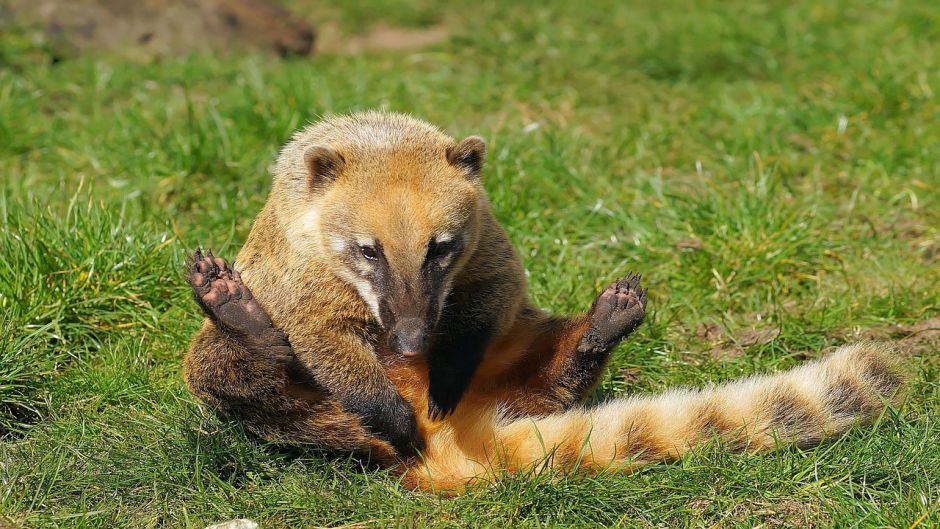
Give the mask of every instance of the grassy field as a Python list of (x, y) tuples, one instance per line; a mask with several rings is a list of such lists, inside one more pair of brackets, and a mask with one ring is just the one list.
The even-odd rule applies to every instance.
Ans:
[[(263, 527), (578, 527), (940, 527), (940, 8), (934, 0), (795, 2), (705, 1), (567, 3), (537, 8), (525, 2), (368, 1), (326, 14), (342, 31), (357, 32), (377, 22), (401, 26), (444, 25), (451, 37), (428, 48), (280, 60), (261, 55), (195, 56), (146, 60), (92, 53), (53, 61), (52, 47), (18, 30), (0, 34), (0, 439), (0, 527), (197, 527), (243, 515), (260, 521)], [(898, 340), (914, 374), (913, 392), (904, 406), (832, 443), (752, 457), (706, 448), (675, 464), (656, 465), (629, 476), (514, 477), (449, 500), (404, 490), (391, 477), (312, 451), (289, 451), (266, 446), (200, 409), (181, 383), (181, 356), (200, 319), (181, 278), (185, 254), (201, 244), (233, 257), (266, 195), (273, 156), (292, 131), (321, 114), (369, 108), (411, 112), (457, 135), (481, 134), (491, 142), (485, 181), (496, 210), (523, 256), (536, 302), (559, 313), (586, 307), (600, 287), (630, 269), (643, 272), (651, 298), (648, 322), (618, 351), (597, 398), (700, 384), (790, 367), (833, 346), (866, 337)]]

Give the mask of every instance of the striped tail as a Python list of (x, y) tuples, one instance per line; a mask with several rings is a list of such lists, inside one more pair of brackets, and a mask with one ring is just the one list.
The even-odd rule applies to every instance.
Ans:
[(699, 390), (677, 389), (658, 395), (615, 400), (591, 409), (575, 409), (561, 414), (502, 422), (493, 410), (480, 422), (441, 429), (431, 436), (423, 464), (408, 469), (405, 481), (419, 487), (444, 491), (458, 491), (476, 480), (492, 479), (502, 473), (549, 467), (564, 472), (579, 470), (628, 470), (652, 462), (677, 459), (692, 448), (715, 439), (734, 450), (751, 452), (771, 449), (786, 443), (808, 446), (843, 433), (856, 423), (870, 422), (890, 404), (898, 404), (906, 380), (893, 350), (885, 344), (867, 342), (843, 347), (822, 359), (777, 374), (758, 376)]

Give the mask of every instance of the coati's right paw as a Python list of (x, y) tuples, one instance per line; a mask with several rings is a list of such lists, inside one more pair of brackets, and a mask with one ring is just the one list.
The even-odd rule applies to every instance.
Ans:
[(425, 443), (418, 428), (415, 412), (411, 405), (396, 392), (389, 398), (376, 399), (364, 402), (352, 400), (344, 403), (344, 407), (361, 417), (363, 421), (373, 432), (390, 443), (403, 460), (410, 460), (417, 456), (419, 452), (425, 448)]
[(211, 319), (224, 331), (245, 344), (261, 350), (276, 363), (286, 365), (294, 357), (285, 334), (276, 328), (246, 285), (242, 283), (240, 275), (221, 258), (213, 256), (210, 250), (205, 255), (198, 249), (191, 258), (190, 269), (187, 279), (193, 290), (195, 299), (207, 316)]
[(637, 274), (629, 274), (621, 280), (609, 286), (598, 296), (589, 314), (591, 324), (579, 343), (581, 349), (606, 349), (612, 347), (632, 333), (642, 322), (645, 316), (645, 309), (647, 300), (646, 291), (640, 285), (641, 277)]
[(390, 442), (404, 460), (414, 459), (426, 446), (424, 441), (419, 432), (415, 415), (410, 406), (407, 406), (407, 414), (399, 417), (397, 423), (393, 429)]

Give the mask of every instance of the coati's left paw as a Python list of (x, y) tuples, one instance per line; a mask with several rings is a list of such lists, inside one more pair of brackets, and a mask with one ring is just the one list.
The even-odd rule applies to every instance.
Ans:
[(636, 274), (628, 274), (627, 276), (606, 288), (595, 301), (589, 314), (591, 324), (579, 343), (579, 349), (609, 348), (621, 341), (634, 331), (642, 322), (645, 316), (645, 310), (647, 299), (646, 290), (640, 286), (641, 275)]

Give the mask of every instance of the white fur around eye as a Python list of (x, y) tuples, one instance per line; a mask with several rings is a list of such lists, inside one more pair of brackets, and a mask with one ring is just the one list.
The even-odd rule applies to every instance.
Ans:
[(375, 240), (371, 238), (365, 237), (358, 237), (357, 239), (357, 243), (360, 247), (367, 246), (374, 246), (375, 244)]
[(346, 241), (343, 237), (337, 236), (330, 236), (330, 245), (333, 250), (338, 253), (344, 252), (346, 249)]

